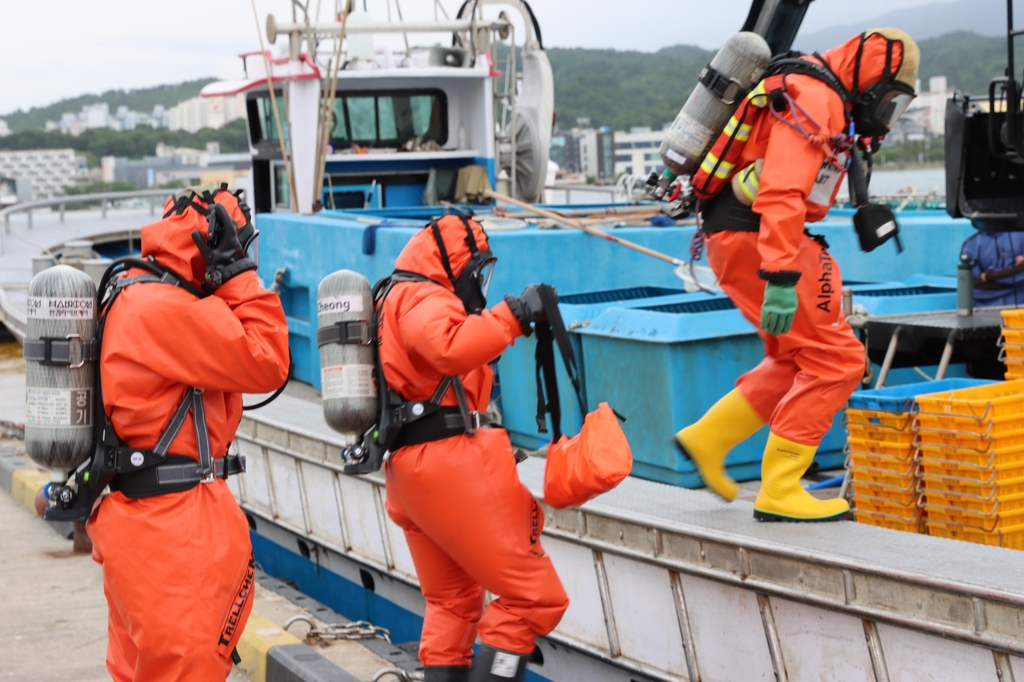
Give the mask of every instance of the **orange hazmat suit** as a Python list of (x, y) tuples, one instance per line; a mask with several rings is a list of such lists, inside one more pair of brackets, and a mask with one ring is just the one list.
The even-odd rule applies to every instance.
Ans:
[[(530, 654), (537, 636), (552, 631), (568, 606), (568, 599), (540, 540), (544, 512), (519, 480), (508, 434), (499, 428), (483, 428), (476, 432), (398, 448), (386, 463), (387, 512), (405, 533), (427, 605), (419, 653), (424, 666), (451, 667), (469, 666), (475, 639), (503, 651)], [(461, 376), (471, 411), (486, 411), (491, 396), (493, 373), (489, 365), (523, 330), (505, 301), (470, 316), (449, 281), (434, 235), (428, 226), (413, 237), (396, 260), (396, 269), (421, 273), (435, 282), (399, 282), (384, 301), (379, 332), (380, 355), (384, 374), (391, 388), (407, 400), (429, 400), (445, 376)], [(453, 274), (457, 279), (471, 259), (465, 226), (457, 216), (447, 216), (437, 221)], [(480, 250), (486, 249), (487, 236), (475, 221), (469, 222)], [(451, 388), (441, 401), (442, 406), (458, 405)], [(484, 610), (484, 590), (498, 596)]]
[[(109, 610), (107, 667), (115, 682), (169, 682), (226, 679), (232, 664), (231, 656), (251, 609), (254, 590), (254, 565), (247, 521), (222, 478), (183, 491), (131, 500), (117, 490), (101, 500), (88, 524), (95, 560), (102, 565)], [(269, 392), (281, 385), (288, 375), (287, 326), (279, 298), (261, 287), (254, 270), (230, 278), (213, 294), (201, 299), (178, 287), (155, 283), (138, 283), (125, 288), (110, 309), (102, 341), (101, 372), (104, 406), (118, 436), (132, 447), (153, 448), (189, 387), (202, 389), (211, 448), (214, 458), (224, 457), (241, 419), (243, 392)], [(199, 287), (206, 266), (190, 236), (194, 228), (206, 235), (206, 218), (192, 207), (142, 228), (142, 253)], [(191, 412), (168, 452), (199, 459)], [(240, 227), (247, 221), (232, 193), (219, 191), (214, 200), (225, 205)]]
[[(798, 306), (790, 332), (775, 337), (759, 331), (765, 342), (766, 359), (739, 379), (737, 388), (777, 435), (801, 445), (817, 445), (864, 374), (864, 349), (847, 324), (841, 310), (842, 279), (838, 264), (821, 244), (806, 233), (806, 223), (822, 220), (834, 201), (845, 172), (844, 159), (831, 158), (826, 146), (812, 142), (766, 110), (754, 123), (736, 169), (744, 169), (763, 159), (759, 188), (751, 210), (761, 218), (759, 232), (722, 231), (706, 236), (708, 262), (726, 293), (752, 324), (759, 327), (766, 279), (774, 275), (799, 276), (796, 286)], [(810, 76), (792, 73), (785, 78), (787, 91), (806, 113), (792, 106), (787, 115), (798, 117), (805, 130), (827, 138), (845, 131), (847, 119), (842, 100), (828, 85)], [(860, 35), (822, 55), (825, 61), (848, 90), (852, 90), (857, 67), (861, 91), (882, 79), (888, 43), (884, 35), (877, 33), (868, 36), (857, 64)], [(903, 43), (895, 42), (892, 57), (894, 68), (903, 62)]]

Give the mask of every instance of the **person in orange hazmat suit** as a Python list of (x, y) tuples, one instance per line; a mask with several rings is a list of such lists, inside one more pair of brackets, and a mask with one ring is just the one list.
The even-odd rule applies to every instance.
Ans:
[(225, 187), (187, 189), (166, 202), (164, 218), (141, 229), (141, 254), (178, 276), (159, 281), (134, 268), (113, 286), (121, 288), (105, 319), (100, 360), (101, 382), (107, 425), (128, 448), (132, 465), (142, 467), (149, 455), (161, 451), (168, 456), (162, 464), (115, 476), (110, 494), (97, 503), (87, 527), (94, 545), (93, 558), (102, 565), (109, 610), (107, 667), (115, 682), (189, 682), (225, 679), (230, 671), (236, 645), (251, 610), (254, 591), (254, 567), (248, 524), (224, 479), (245, 467), (235, 455), (225, 456), (242, 416), (242, 392), (271, 392), (286, 380), (289, 370), (287, 324), (279, 298), (262, 287), (242, 244), (256, 237), (245, 206)]
[[(864, 349), (844, 319), (841, 307), (842, 281), (839, 266), (821, 239), (809, 235), (804, 224), (821, 220), (832, 205), (854, 149), (848, 132), (851, 120), (858, 135), (877, 139), (886, 133), (912, 99), (919, 58), (919, 49), (907, 33), (894, 29), (868, 30), (823, 55), (806, 57), (840, 81), (848, 98), (820, 78), (796, 72), (763, 80), (741, 106), (701, 168), (732, 184), (701, 205), (708, 261), (721, 286), (748, 320), (759, 327), (767, 356), (697, 422), (679, 431), (674, 441), (685, 456), (692, 458), (707, 487), (729, 501), (737, 496), (738, 486), (725, 472), (724, 459), (731, 449), (769, 423), (770, 434), (762, 463), (762, 486), (755, 501), (755, 518), (764, 521), (810, 521), (848, 518), (850, 506), (842, 499), (818, 500), (799, 485), (833, 419), (862, 379), (865, 366)], [(763, 108), (749, 125), (736, 120), (758, 106)], [(726, 164), (713, 154), (717, 150), (732, 155)]]
[[(386, 464), (387, 512), (405, 533), (427, 605), (419, 652), (427, 682), (473, 682), (523, 680), (536, 637), (552, 631), (568, 606), (568, 599), (540, 540), (544, 513), (517, 475), (515, 458), (507, 433), (499, 428), (481, 428), (470, 434), (459, 412), (468, 412), (474, 422), (481, 419), (490, 401), (493, 373), (489, 364), (516, 338), (531, 331), (531, 322), (546, 319), (531, 284), (521, 297), (510, 297), (486, 310), (488, 277), (494, 262), (484, 230), (476, 221), (448, 214), (414, 235), (396, 260), (396, 273), (415, 273), (432, 281), (397, 282), (380, 305), (379, 349), (382, 368), (389, 387), (408, 401), (425, 401), (444, 390), (439, 415), (432, 425), (425, 419), (403, 428)], [(484, 610), (484, 590), (498, 596)], [(472, 649), (478, 634), (482, 644), (475, 658)], [(457, 378), (449, 388), (445, 377)]]

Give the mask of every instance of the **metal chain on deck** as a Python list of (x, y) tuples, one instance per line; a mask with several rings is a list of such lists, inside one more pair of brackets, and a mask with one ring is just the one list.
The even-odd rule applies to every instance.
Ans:
[(418, 682), (424, 679), (423, 672), (410, 672), (395, 668), (389, 668), (377, 672), (371, 680), (371, 682), (378, 682), (388, 676), (394, 677), (401, 682)]
[(381, 639), (391, 644), (390, 633), (388, 629), (374, 625), (367, 621), (357, 621), (341, 624), (329, 624), (319, 628), (314, 619), (304, 614), (298, 614), (291, 617), (285, 622), (283, 629), (287, 631), (291, 625), (297, 622), (305, 622), (310, 626), (305, 636), (307, 641), (348, 640)]

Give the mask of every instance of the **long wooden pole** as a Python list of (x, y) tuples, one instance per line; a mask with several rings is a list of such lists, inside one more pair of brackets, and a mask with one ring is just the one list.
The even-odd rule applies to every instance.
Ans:
[[(277, 131), (290, 194), (290, 207), (292, 212), (298, 212), (297, 197), (294, 180), (291, 171), (291, 166), (287, 152), (286, 144), (282, 125), (277, 107), (270, 62), (264, 43), (255, 0), (251, 0), (252, 7), (267, 78), (270, 99)], [(272, 176), (271, 183), (276, 180)]]
[(590, 235), (598, 237), (677, 266), (686, 265), (684, 261), (591, 227), (577, 220), (565, 217), (558, 214), (518, 200), (491, 190), (486, 190), (484, 195), (507, 204), (513, 205), (530, 211), (534, 214), (572, 228), (580, 230)]
[(329, 143), (337, 88), (338, 73), (341, 65), (342, 45), (345, 35), (347, 20), (347, 10), (342, 16), (340, 29), (334, 59), (326, 100), (323, 111), (324, 115), (320, 121), (321, 129), (318, 138), (318, 145), (316, 167), (316, 175), (317, 179), (314, 202), (320, 201), (323, 193), (324, 175), (326, 165), (327, 147)]

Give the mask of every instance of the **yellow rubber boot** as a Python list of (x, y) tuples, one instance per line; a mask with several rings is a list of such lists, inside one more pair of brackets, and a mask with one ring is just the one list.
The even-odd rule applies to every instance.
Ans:
[(724, 459), (731, 449), (757, 432), (766, 423), (737, 388), (722, 398), (696, 423), (678, 432), (672, 441), (682, 454), (693, 461), (701, 477), (709, 489), (728, 501), (734, 500), (739, 492), (739, 485), (727, 475), (724, 466)]
[(762, 464), (762, 485), (754, 504), (754, 518), (760, 521), (834, 521), (848, 519), (850, 512), (849, 504), (843, 499), (836, 498), (823, 500), (815, 498), (802, 487), (801, 478), (812, 463), (817, 447), (798, 444), (771, 433), (769, 437)]

